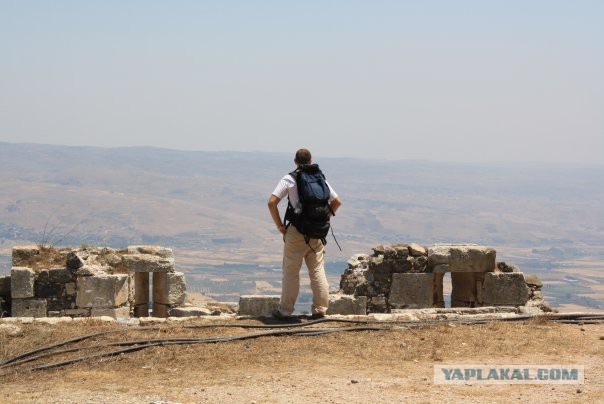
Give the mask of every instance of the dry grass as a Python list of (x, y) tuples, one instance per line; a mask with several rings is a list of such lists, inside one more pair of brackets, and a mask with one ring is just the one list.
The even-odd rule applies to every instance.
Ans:
[(60, 252), (67, 250), (44, 244), (38, 244), (39, 254), (33, 255), (28, 259), (21, 262), (20, 266), (27, 267), (35, 270), (46, 269), (65, 266), (66, 256)]
[[(399, 329), (300, 337), (265, 337), (254, 340), (209, 344), (156, 347), (117, 357), (89, 361), (50, 371), (3, 377), (0, 386), (0, 399), (12, 389), (24, 389), (23, 379), (32, 380), (37, 389), (53, 388), (67, 389), (90, 384), (120, 385), (126, 391), (141, 394), (156, 391), (179, 391), (177, 386), (197, 385), (222, 386), (247, 386), (250, 377), (262, 377), (270, 383), (282, 383), (276, 376), (297, 370), (312, 378), (319, 374), (363, 373), (369, 377), (386, 380), (400, 376), (401, 369), (419, 369), (430, 377), (431, 366), (435, 363), (554, 363), (577, 363), (577, 358), (597, 358), (602, 364), (604, 344), (599, 338), (604, 334), (604, 326), (590, 326), (590, 332), (581, 331), (581, 326), (549, 323), (540, 321), (525, 323), (507, 323), (503, 322), (466, 326), (451, 326), (443, 325), (419, 329)], [(21, 337), (9, 337), (0, 333), (0, 361), (36, 347), (84, 334), (107, 330), (124, 330), (123, 326), (99, 323), (71, 323), (56, 327), (40, 324), (25, 325)], [(188, 329), (176, 324), (164, 324), (159, 330), (141, 333), (128, 328), (125, 332), (82, 342), (81, 346), (120, 340), (129, 340), (141, 338), (202, 337), (248, 333), (255, 330), (231, 329)], [(413, 386), (412, 390), (419, 394), (429, 387)]]

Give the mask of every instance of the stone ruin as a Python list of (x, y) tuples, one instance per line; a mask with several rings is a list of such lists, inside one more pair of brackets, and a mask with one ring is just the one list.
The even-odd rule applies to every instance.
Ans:
[[(23, 246), (13, 248), (11, 276), (0, 277), (0, 317), (9, 314), (14, 317), (92, 317), (107, 316), (115, 318), (148, 317), (150, 307), (154, 317), (166, 317), (185, 303), (186, 291), (184, 274), (176, 271), (172, 249), (153, 246), (131, 246), (125, 249), (87, 247), (75, 248), (55, 248), (43, 246)], [(152, 291), (150, 294), (150, 277), (152, 277)]]
[(491, 306), (521, 306), (534, 307), (541, 311), (552, 311), (544, 302), (541, 290), (542, 283), (535, 275), (525, 275), (516, 268), (503, 262), (496, 263), (496, 249), (474, 244), (436, 244), (428, 248), (414, 243), (406, 244), (381, 245), (373, 248), (373, 254), (355, 254), (348, 262), (348, 267), (341, 277), (339, 293), (331, 296), (330, 304), (345, 307), (353, 314), (362, 313), (364, 307), (368, 313), (388, 313), (403, 309), (445, 308), (443, 288), (444, 273), (451, 273), (452, 292), (451, 297), (451, 307), (473, 308)]
[[(11, 276), (0, 277), (0, 317), (8, 315), (15, 317), (91, 317), (108, 316), (113, 318), (146, 317), (152, 312), (153, 317), (189, 317), (221, 314), (221, 310), (190, 306), (186, 301), (185, 274), (176, 271), (172, 249), (155, 246), (133, 246), (123, 249), (89, 247), (73, 248), (50, 248), (42, 246), (13, 247)], [(493, 248), (471, 244), (437, 244), (427, 248), (414, 243), (375, 246), (372, 254), (357, 254), (351, 257), (341, 278), (339, 292), (330, 294), (329, 315), (361, 315), (385, 313), (401, 313), (411, 309), (419, 309), (431, 315), (446, 313), (443, 289), (443, 278), (450, 271), (452, 284), (451, 305), (459, 313), (523, 312), (536, 314), (552, 310), (543, 300), (542, 283), (535, 275), (525, 275), (515, 267), (496, 261), (496, 252)], [(243, 295), (239, 299), (238, 314), (244, 316), (267, 316), (278, 306), (280, 295)], [(225, 313), (233, 313), (233, 307), (226, 303), (217, 303)]]

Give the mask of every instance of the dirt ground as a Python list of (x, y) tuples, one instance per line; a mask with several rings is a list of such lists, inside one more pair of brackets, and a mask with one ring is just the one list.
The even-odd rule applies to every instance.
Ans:
[[(252, 340), (220, 343), (155, 347), (111, 358), (90, 360), (52, 370), (29, 372), (0, 377), (0, 403), (32, 402), (85, 403), (117, 402), (126, 403), (174, 402), (298, 403), (315, 402), (341, 403), (372, 402), (504, 402), (517, 401), (604, 402), (604, 325), (568, 325), (534, 321), (525, 323), (494, 323), (478, 325), (441, 325), (427, 328), (353, 332), (316, 336), (264, 337)], [(11, 337), (0, 332), (0, 362), (35, 347), (98, 331), (111, 330), (127, 331), (80, 342), (78, 346), (141, 338), (202, 337), (248, 333), (259, 330), (227, 329), (186, 329), (180, 324), (162, 324), (159, 330), (137, 332), (120, 325), (95, 323), (67, 323), (54, 326), (42, 324), (21, 325), (21, 335)], [(479, 385), (443, 386), (433, 384), (433, 368), (434, 364), (572, 364), (585, 366), (585, 385)], [(65, 358), (74, 353), (45, 359), (46, 363)]]

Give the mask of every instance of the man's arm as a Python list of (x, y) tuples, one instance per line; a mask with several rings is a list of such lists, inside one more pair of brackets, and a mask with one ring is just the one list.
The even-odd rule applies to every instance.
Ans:
[(271, 195), (268, 201), (268, 208), (272, 218), (276, 226), (282, 234), (285, 234), (286, 228), (281, 220), (278, 208), (278, 205), (281, 199), (274, 195)]
[(330, 208), (333, 214), (335, 215), (335, 213), (341, 205), (341, 201), (339, 197), (336, 197), (330, 204)]

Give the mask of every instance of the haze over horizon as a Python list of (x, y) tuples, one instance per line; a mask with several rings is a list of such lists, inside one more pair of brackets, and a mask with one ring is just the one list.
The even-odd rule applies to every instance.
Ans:
[(604, 3), (596, 1), (567, 2), (538, 0), (526, 2), (347, 2), (311, 3), (253, 2), (142, 2), (0, 1), (0, 141), (109, 147), (148, 146), (182, 150), (292, 152), (302, 145), (324, 157), (363, 157), (375, 159), (463, 162), (541, 162), (604, 163), (604, 23)]

